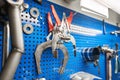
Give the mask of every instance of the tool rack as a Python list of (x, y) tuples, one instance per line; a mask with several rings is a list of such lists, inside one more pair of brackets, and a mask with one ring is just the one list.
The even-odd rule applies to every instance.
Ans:
[[(106, 27), (106, 31), (107, 33), (105, 35), (103, 34), (95, 36), (87, 36), (79, 34), (72, 33), (72, 34), (75, 38), (76, 39), (77, 55), (75, 58), (73, 54), (73, 49), (71, 45), (73, 43), (65, 44), (66, 48), (67, 47), (69, 54), (69, 59), (67, 65), (63, 74), (59, 74), (58, 71), (60, 65), (62, 60), (63, 56), (61, 53), (61, 51), (59, 51), (59, 56), (58, 59), (55, 59), (52, 54), (51, 49), (52, 48), (49, 48), (43, 52), (41, 61), (41, 65), (42, 73), (38, 75), (37, 72), (34, 54), (37, 46), (39, 44), (46, 41), (46, 39), (45, 39), (48, 34), (48, 33), (47, 12), (51, 12), (50, 7), (51, 4), (53, 4), (61, 20), (62, 18), (62, 13), (64, 12), (68, 15), (69, 15), (68, 13), (72, 11), (72, 12), (76, 12), (66, 8), (50, 2), (46, 0), (43, 0), (41, 5), (35, 2), (32, 0), (23, 0), (26, 1), (24, 2), (29, 4), (29, 9), (25, 10), (24, 13), (29, 13), (30, 9), (30, 8), (35, 7), (39, 9), (40, 15), (39, 15), (37, 24), (33, 23), (31, 23), (34, 28), (34, 30), (32, 34), (28, 35), (24, 33), (25, 52), (24, 53), (21, 60), (14, 77), (14, 80), (33, 80), (37, 78), (46, 78), (46, 80), (68, 80), (70, 79), (70, 75), (80, 71), (85, 71), (100, 77), (104, 80), (105, 80), (106, 76), (105, 62), (105, 56), (102, 54), (101, 53), (99, 61), (100, 65), (100, 74), (97, 73), (97, 68), (94, 68), (93, 64), (91, 63), (89, 63), (85, 64), (82, 59), (81, 52), (80, 52), (82, 48), (89, 47), (94, 47), (99, 45), (108, 44), (112, 49), (114, 45), (117, 41), (118, 42), (120, 46), (120, 38), (119, 36), (117, 37), (114, 35), (107, 34), (110, 32), (116, 30), (120, 29), (119, 28), (113, 25), (106, 23), (105, 22)], [(84, 27), (89, 28), (100, 30), (102, 31), (102, 21), (92, 18), (80, 13), (77, 13), (74, 17), (72, 23), (73, 24)], [(1, 25), (0, 30), (0, 70), (1, 72), (2, 66), (2, 51), (3, 41), (2, 43), (3, 35), (3, 28)], [(113, 80), (119, 80), (119, 79), (118, 75), (113, 74)], [(22, 20), (22, 24), (30, 23), (29, 20)], [(55, 23), (55, 21), (52, 16), (52, 19)], [(112, 63), (114, 63), (114, 59), (113, 58)], [(113, 65), (113, 69), (114, 70), (114, 67)], [(113, 71), (113, 73), (115, 72)]]

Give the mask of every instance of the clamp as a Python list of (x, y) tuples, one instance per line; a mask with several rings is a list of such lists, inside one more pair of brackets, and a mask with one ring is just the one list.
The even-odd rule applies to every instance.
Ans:
[(50, 14), (50, 12), (48, 12), (48, 16), (46, 17), (48, 17), (48, 21), (49, 33), (47, 37), (46, 36), (47, 41), (50, 40), (51, 35), (52, 37), (52, 51), (54, 54), (55, 59), (58, 55), (57, 54), (56, 48), (57, 49), (56, 47), (57, 43), (70, 42), (71, 41), (73, 45), (74, 51), (74, 56), (76, 56), (76, 43), (75, 39), (70, 33), (70, 25), (72, 21), (73, 17), (73, 12), (70, 12), (70, 14), (67, 18), (66, 15), (67, 14), (63, 13), (62, 23), (60, 20), (53, 5), (51, 5), (52, 12), (54, 17), (56, 21), (55, 27), (52, 22), (52, 20)]
[[(52, 40), (50, 40), (48, 41), (43, 43), (37, 46), (35, 53), (35, 57), (37, 66), (37, 70), (38, 74), (42, 73), (41, 70), (40, 63), (39, 65), (41, 58), (42, 52), (46, 49), (50, 47), (52, 47)], [(63, 73), (68, 60), (68, 52), (66, 48), (63, 44), (59, 44), (58, 43), (57, 48), (62, 50), (64, 55), (63, 63), (59, 70), (59, 73), (62, 74)]]
[[(70, 36), (70, 25), (72, 21), (73, 15), (73, 13), (71, 12), (69, 17), (66, 17), (65, 13), (63, 13), (62, 23), (60, 20), (55, 10), (53, 5), (51, 5), (52, 12), (54, 17), (56, 21), (56, 22), (55, 26), (53, 25), (51, 17), (49, 11), (48, 13), (48, 17), (47, 15), (48, 19), (47, 17), (48, 21), (49, 33), (47, 37), (46, 36), (47, 41), (37, 46), (35, 53), (35, 57), (36, 61), (37, 69), (38, 74), (42, 73), (41, 72), (40, 63), (39, 65), (41, 58), (42, 52), (49, 47), (52, 47), (52, 53), (55, 58), (59, 57), (58, 56), (58, 52), (57, 49), (61, 49), (63, 51), (64, 57), (62, 65), (60, 68), (59, 73), (61, 74), (63, 73), (68, 60), (68, 52), (66, 48), (63, 44), (63, 42), (67, 42), (71, 41), (73, 43), (74, 51), (74, 56), (76, 56), (76, 43), (74, 38), (71, 34)], [(50, 40), (50, 36), (52, 36), (52, 40)]]

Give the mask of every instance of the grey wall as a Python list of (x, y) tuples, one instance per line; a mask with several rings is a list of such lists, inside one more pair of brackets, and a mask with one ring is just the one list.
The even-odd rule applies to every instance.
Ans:
[(105, 21), (111, 24), (116, 25), (116, 23), (119, 23), (119, 27), (120, 25), (120, 15), (113, 11), (114, 10), (109, 9), (109, 18), (108, 19), (98, 16), (88, 13), (84, 12), (83, 13), (80, 9), (80, 0), (73, 0), (72, 2), (68, 3), (64, 2), (64, 0), (48, 0), (50, 1), (57, 4), (65, 7), (71, 9), (75, 11), (89, 16), (97, 19), (101, 20), (105, 19)]

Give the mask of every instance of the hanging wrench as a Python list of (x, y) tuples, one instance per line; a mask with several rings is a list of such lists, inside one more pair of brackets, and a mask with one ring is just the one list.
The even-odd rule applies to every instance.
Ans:
[[(38, 75), (39, 74), (41, 73), (41, 69), (40, 64), (39, 64), (41, 60), (41, 56), (44, 50), (52, 46), (52, 40), (50, 40), (48, 41), (43, 43), (37, 46), (35, 53), (35, 56), (37, 68)], [(66, 48), (63, 44), (59, 44), (58, 43), (57, 48), (62, 50), (64, 55), (63, 63), (59, 70), (59, 73), (62, 74), (63, 73), (68, 60), (68, 52)]]

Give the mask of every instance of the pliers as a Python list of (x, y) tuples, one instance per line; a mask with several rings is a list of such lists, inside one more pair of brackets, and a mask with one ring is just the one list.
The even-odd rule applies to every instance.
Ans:
[[(49, 47), (52, 47), (52, 53), (56, 59), (58, 56), (58, 54), (57, 49), (61, 49), (63, 51), (64, 57), (62, 65), (60, 68), (59, 73), (61, 74), (63, 73), (68, 60), (68, 52), (66, 48), (63, 44), (65, 42), (69, 42), (70, 40), (73, 44), (74, 50), (74, 56), (76, 56), (76, 43), (74, 38), (71, 34), (70, 36), (70, 25), (72, 21), (73, 15), (73, 13), (71, 12), (69, 17), (66, 17), (65, 13), (63, 13), (62, 23), (60, 20), (55, 10), (53, 5), (51, 5), (52, 12), (56, 21), (56, 23), (57, 24), (53, 25), (51, 17), (49, 11), (47, 17), (48, 21), (49, 33), (47, 37), (46, 36), (47, 41), (37, 46), (35, 53), (35, 57), (37, 66), (37, 71), (39, 75), (41, 73), (41, 69), (39, 64), (41, 59), (42, 52)], [(50, 38), (52, 35), (52, 40), (50, 40)]]
[(55, 57), (59, 56), (57, 54), (56, 48), (57, 50), (56, 46), (58, 42), (59, 43), (70, 42), (71, 41), (73, 45), (74, 51), (74, 56), (76, 56), (76, 43), (75, 39), (70, 33), (70, 27), (73, 17), (73, 12), (70, 12), (70, 14), (67, 18), (66, 15), (67, 14), (63, 13), (62, 23), (60, 20), (53, 5), (51, 5), (51, 9), (54, 17), (56, 21), (55, 27), (52, 22), (52, 20), (50, 14), (50, 12), (48, 12), (48, 18), (47, 16), (48, 20), (49, 33), (47, 37), (46, 36), (47, 41), (50, 40), (50, 36), (52, 36), (52, 53), (54, 54), (54, 58)]

